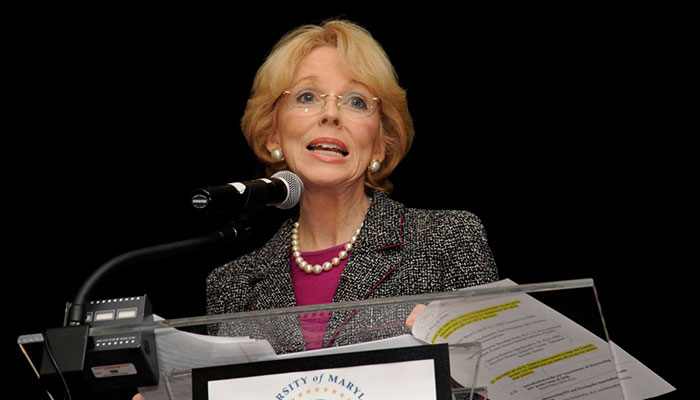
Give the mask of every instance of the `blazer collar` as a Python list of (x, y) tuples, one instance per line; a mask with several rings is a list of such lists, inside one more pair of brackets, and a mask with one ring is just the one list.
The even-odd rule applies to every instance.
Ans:
[[(377, 251), (392, 247), (398, 246), (403, 243), (403, 218), (405, 210), (405, 205), (390, 199), (387, 195), (379, 191), (373, 191), (371, 194), (371, 202), (369, 210), (365, 220), (364, 226), (368, 235), (362, 237), (366, 242), (368, 249), (373, 249)], [(365, 247), (361, 242), (360, 247)]]

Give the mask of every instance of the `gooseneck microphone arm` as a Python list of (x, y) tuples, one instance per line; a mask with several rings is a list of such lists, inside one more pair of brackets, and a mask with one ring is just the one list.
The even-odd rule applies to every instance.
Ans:
[(195, 238), (133, 250), (114, 257), (95, 270), (82, 285), (75, 296), (68, 315), (68, 325), (77, 326), (82, 324), (86, 316), (86, 300), (94, 287), (104, 276), (113, 271), (129, 265), (142, 262), (191, 253), (221, 245), (233, 240), (245, 238), (250, 232), (250, 226), (240, 222), (236, 222), (213, 233)]
[[(240, 212), (270, 205), (283, 209), (291, 208), (297, 204), (303, 192), (303, 183), (297, 175), (289, 171), (284, 170), (276, 173), (269, 179), (260, 179), (253, 181), (236, 183), (197, 191), (192, 200), (192, 205), (199, 209), (217, 209)], [(79, 289), (69, 310), (67, 323), (71, 326), (79, 326), (86, 320), (86, 299), (94, 287), (106, 274), (122, 267), (140, 262), (195, 252), (222, 244), (234, 239), (242, 239), (250, 234), (250, 226), (242, 222), (235, 222), (228, 226), (208, 235), (176, 242), (134, 250), (115, 257), (105, 263), (92, 273)]]

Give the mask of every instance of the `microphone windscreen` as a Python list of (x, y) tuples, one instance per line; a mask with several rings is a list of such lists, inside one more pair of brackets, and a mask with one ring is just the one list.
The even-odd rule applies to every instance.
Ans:
[(272, 178), (277, 178), (286, 183), (287, 189), (287, 196), (284, 201), (276, 206), (277, 208), (284, 209), (288, 209), (294, 207), (298, 203), (303, 192), (303, 182), (297, 175), (292, 172), (287, 170), (283, 170), (272, 175)]

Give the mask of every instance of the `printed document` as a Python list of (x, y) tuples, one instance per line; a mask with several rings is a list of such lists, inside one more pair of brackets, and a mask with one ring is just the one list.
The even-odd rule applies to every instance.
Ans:
[[(481, 344), (481, 353), (471, 353), (463, 357), (450, 357), (452, 378), (465, 387), (487, 387), (490, 400), (569, 400), (580, 399), (593, 400), (642, 399), (657, 396), (675, 389), (624, 352), (528, 294), (515, 293), (495, 296), (438, 301), (429, 304), (416, 319), (412, 331), (414, 336), (429, 343), (457, 343), (477, 342)], [(504, 280), (483, 286), (516, 285), (511, 280)], [(630, 373), (617, 375), (622, 361)], [(476, 382), (473, 382), (473, 370), (477, 370)], [(621, 378), (625, 387), (620, 386)]]

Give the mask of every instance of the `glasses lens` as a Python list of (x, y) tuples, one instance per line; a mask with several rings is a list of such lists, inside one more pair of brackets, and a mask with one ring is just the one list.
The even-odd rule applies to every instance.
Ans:
[(343, 95), (340, 102), (341, 107), (355, 114), (370, 116), (374, 111), (376, 109), (377, 101), (373, 96), (365, 92), (359, 91), (352, 91)]
[(289, 91), (288, 90), (287, 102), (290, 107), (301, 108), (311, 108), (320, 107), (323, 103), (321, 96), (314, 90), (310, 88), (295, 88)]

